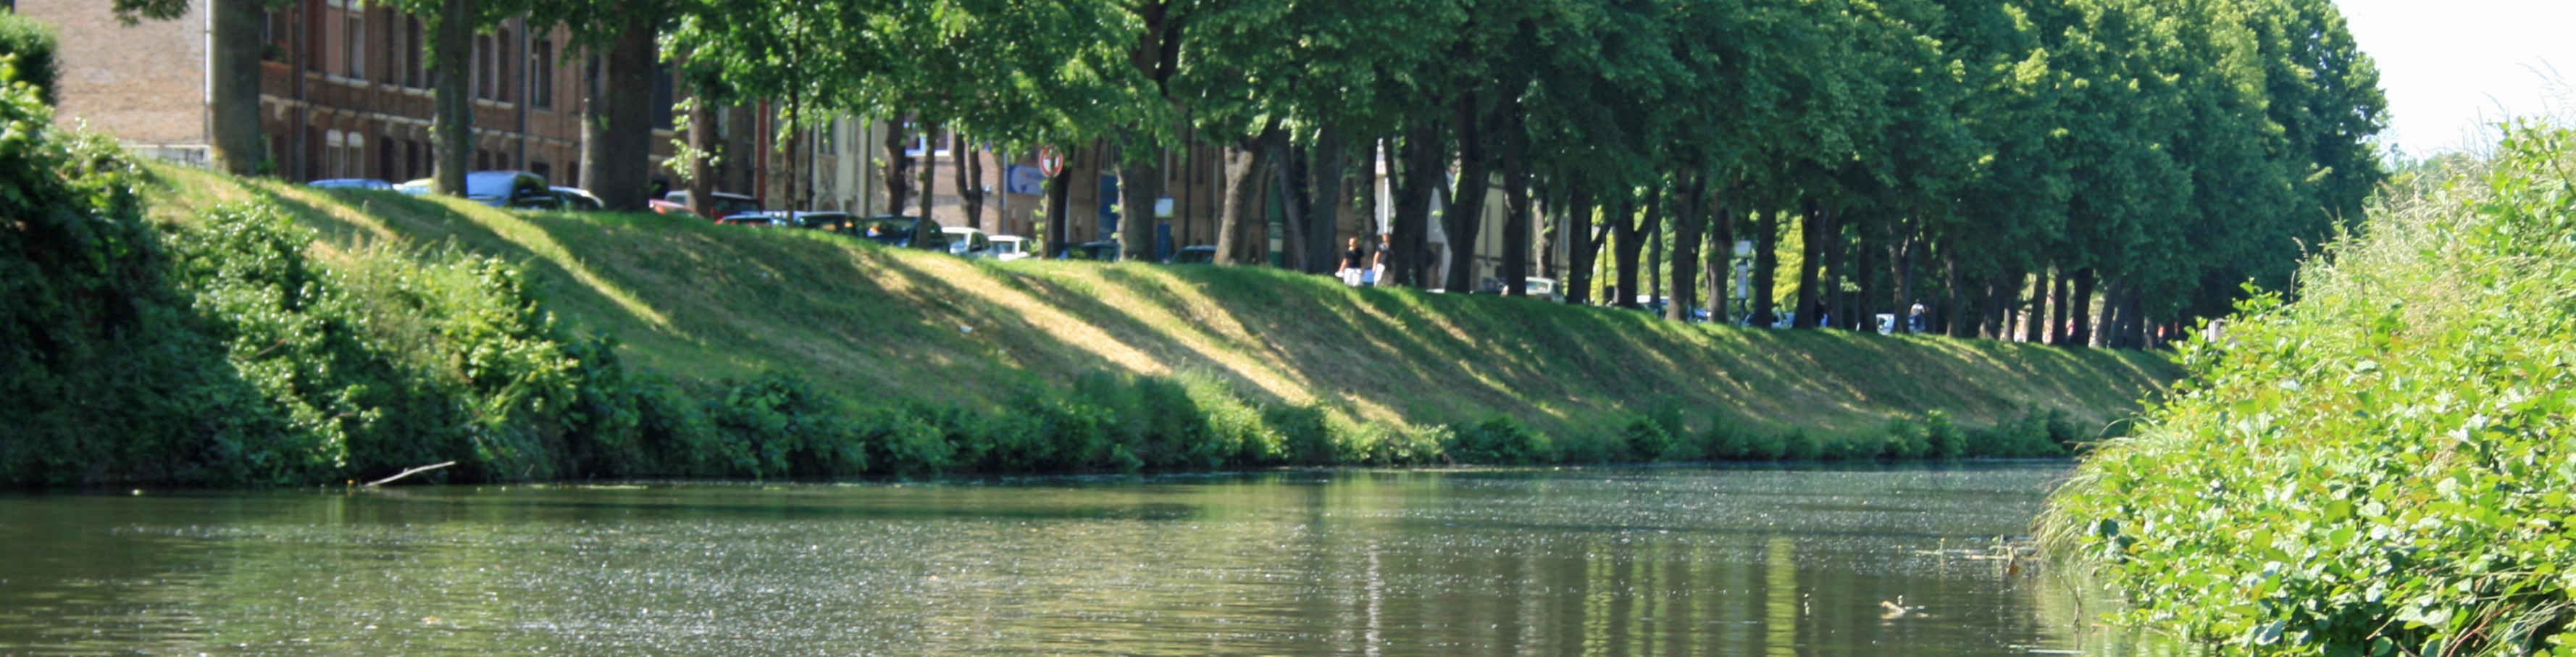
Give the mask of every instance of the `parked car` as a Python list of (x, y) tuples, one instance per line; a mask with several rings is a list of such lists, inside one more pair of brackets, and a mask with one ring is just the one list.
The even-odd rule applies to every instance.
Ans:
[[(761, 210), (761, 203), (756, 199), (746, 195), (724, 192), (710, 192), (710, 206), (703, 218), (714, 220), (741, 213)], [(674, 190), (667, 193), (662, 200), (648, 201), (649, 208), (656, 213), (670, 215), (687, 215), (690, 196), (688, 190)]]
[(988, 238), (992, 245), (989, 251), (992, 257), (998, 260), (1007, 261), (1027, 258), (1033, 255), (1028, 251), (1026, 238), (1014, 235), (993, 235)]
[(579, 211), (597, 211), (604, 208), (604, 203), (586, 190), (570, 187), (557, 186), (551, 188), (559, 198), (561, 205), (561, 209)]
[(1529, 297), (1546, 299), (1553, 302), (1562, 303), (1564, 299), (1556, 279), (1541, 277), (1529, 277), (1525, 279), (1525, 292)]
[(988, 257), (991, 243), (988, 237), (979, 229), (968, 227), (944, 227), (943, 231), (949, 240), (949, 249), (952, 254), (969, 257)]
[(904, 248), (914, 248), (946, 252), (950, 249), (950, 238), (933, 219), (919, 217), (895, 215), (880, 215), (857, 220), (848, 233), (883, 244)]
[(790, 213), (777, 211), (754, 211), (734, 214), (715, 221), (718, 225), (761, 227), (802, 227)]
[(1093, 260), (1113, 262), (1120, 259), (1120, 244), (1114, 240), (1099, 240), (1070, 246), (1065, 252), (1059, 254), (1059, 258)]
[[(560, 209), (564, 202), (541, 177), (522, 171), (472, 171), (465, 174), (465, 197), (490, 206), (525, 209)], [(431, 184), (430, 179), (418, 179), (403, 183), (395, 188), (405, 194), (422, 195), (428, 194)]]
[(341, 178), (309, 181), (308, 186), (316, 188), (338, 189), (395, 190), (395, 185), (388, 181), (369, 178)]
[(861, 219), (846, 212), (832, 211), (805, 211), (792, 213), (795, 225), (802, 228), (849, 234)]
[(1216, 253), (1215, 247), (1211, 245), (1194, 245), (1181, 248), (1165, 261), (1170, 264), (1213, 264)]

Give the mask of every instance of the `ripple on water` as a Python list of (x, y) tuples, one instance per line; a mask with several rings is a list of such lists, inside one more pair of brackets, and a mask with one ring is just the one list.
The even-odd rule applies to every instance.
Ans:
[[(1866, 654), (1965, 655), (2071, 647), (2075, 611), (1999, 556), (1994, 537), (2022, 533), (2060, 463), (1976, 468), (1310, 472), (1250, 476), (1028, 481), (975, 485), (645, 485), (411, 489), (379, 495), (251, 495), (162, 500), (69, 497), (0, 501), (12, 522), (1, 527), (0, 582), (0, 653), (151, 652), (445, 654), (564, 652), (583, 654), (1180, 654), (1554, 652), (1680, 646), (1713, 654)], [(1922, 612), (1889, 620), (1882, 602), (1900, 599)]]

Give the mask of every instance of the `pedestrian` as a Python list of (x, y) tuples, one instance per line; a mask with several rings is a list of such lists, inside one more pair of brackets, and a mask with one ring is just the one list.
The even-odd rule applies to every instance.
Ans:
[(1910, 309), (1907, 321), (1907, 333), (1922, 333), (1925, 328), (1925, 307), (1919, 303), (1913, 303)]
[(1357, 286), (1361, 284), (1361, 272), (1364, 266), (1365, 255), (1360, 246), (1357, 237), (1352, 237), (1347, 240), (1347, 247), (1344, 253), (1338, 270), (1338, 274), (1346, 285)]
[(1389, 237), (1382, 233), (1380, 237), (1380, 241), (1371, 257), (1371, 264), (1365, 278), (1368, 285), (1375, 286), (1384, 284), (1385, 279), (1384, 274), (1386, 254), (1390, 249)]

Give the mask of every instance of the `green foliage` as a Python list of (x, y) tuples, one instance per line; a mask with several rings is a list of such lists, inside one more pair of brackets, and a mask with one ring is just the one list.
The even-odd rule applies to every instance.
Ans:
[(1447, 452), (1462, 462), (1507, 465), (1520, 465), (1550, 462), (1556, 459), (1556, 447), (1547, 435), (1529, 428), (1508, 415), (1496, 415), (1479, 422), (1453, 427), (1450, 432), (1452, 442)]
[(2242, 304), (2219, 343), (2196, 342), (2183, 349), (2193, 374), (2178, 397), (2151, 412), (2132, 434), (2093, 449), (2073, 483), (2055, 496), (2042, 525), (2052, 552), (2090, 568), (2131, 603), (2127, 620), (2184, 630), (2233, 654), (2566, 654), (2576, 596), (2566, 569), (2573, 539), (2565, 526), (2576, 469), (2566, 457), (2576, 405), (2576, 300), (2576, 137), (2559, 130), (2520, 130), (2490, 163), (2469, 163), (2389, 193), (2361, 236), (2338, 242), (2305, 266), (2298, 303), (2267, 294)]
[(55, 104), (59, 70), (58, 58), (59, 42), (52, 29), (44, 24), (12, 12), (0, 12), (0, 58), (8, 58), (7, 66), (14, 70), (14, 74), (5, 78), (33, 86), (38, 101), (47, 105)]

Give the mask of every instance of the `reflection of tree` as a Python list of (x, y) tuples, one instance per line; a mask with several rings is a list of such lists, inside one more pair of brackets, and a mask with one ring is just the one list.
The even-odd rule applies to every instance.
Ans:
[(1797, 630), (1804, 606), (1797, 588), (1798, 572), (1794, 539), (1787, 537), (1772, 537), (1765, 547), (1765, 655), (1793, 657), (1797, 655)]
[[(46, 575), (19, 563), (62, 563), (63, 578), (165, 584), (148, 592), (117, 588), (122, 604), (149, 606), (146, 629), (181, 639), (120, 639), (149, 652), (310, 639), (297, 652), (529, 652), (575, 645), (573, 652), (819, 653), (1424, 654), (1990, 654), (2011, 644), (2071, 645), (2053, 629), (2082, 626), (2088, 613), (2040, 577), (2008, 575), (1993, 562), (1931, 552), (1951, 533), (2012, 531), (2022, 507), (1997, 504), (1991, 491), (2024, 488), (2045, 477), (1912, 471), (1590, 473), (1295, 473), (1206, 481), (969, 485), (426, 489), (357, 496), (278, 496), (130, 502), (104, 517), (161, 528), (161, 534), (80, 533), (28, 543), (65, 559), (14, 561), (0, 544), (0, 576), (15, 590)], [(0, 596), (0, 646), (32, 642), (18, 614), (32, 603)], [(44, 535), (39, 514), (0, 505), (0, 538)], [(1925, 615), (1882, 621), (1878, 601), (1901, 593)], [(2133, 636), (2083, 637), (2086, 646), (2140, 653)], [(169, 507), (149, 518), (129, 513), (156, 503)], [(100, 602), (67, 612), (101, 618)], [(128, 554), (109, 563), (80, 554)]]

